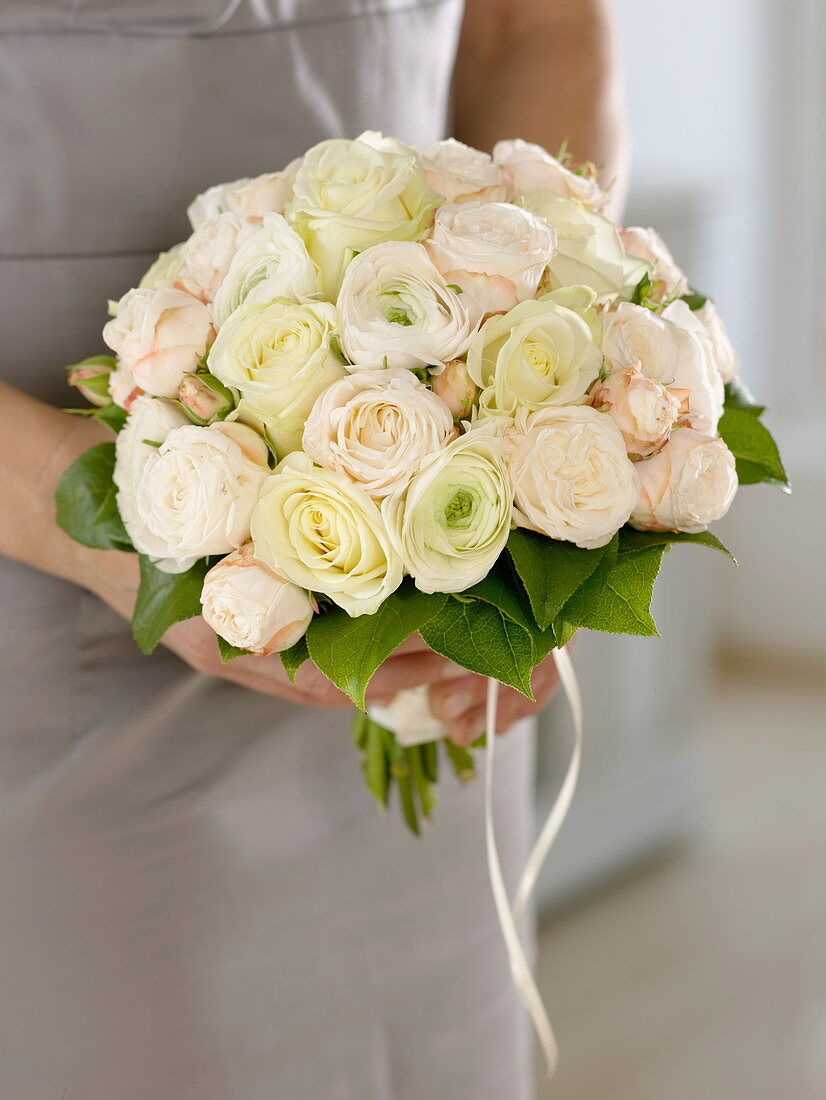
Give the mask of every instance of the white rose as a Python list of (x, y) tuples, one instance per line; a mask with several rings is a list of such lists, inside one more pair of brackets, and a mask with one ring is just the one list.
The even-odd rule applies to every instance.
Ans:
[(203, 222), (222, 213), (233, 213), (249, 222), (259, 222), (267, 213), (282, 213), (292, 194), (293, 182), (301, 161), (297, 159), (290, 163), (283, 171), (265, 174), (252, 178), (244, 178), (211, 187), (192, 201), (187, 212), (192, 228), (197, 230)]
[(474, 202), (457, 205), (446, 204), (437, 211), (433, 232), (426, 245), (431, 257), (448, 283), (458, 285), (467, 297), (474, 302), (480, 315), (509, 310), (521, 301), (535, 296), (542, 276), (556, 249), (556, 233), (546, 222), (520, 207), (504, 202)]
[(501, 441), (492, 434), (473, 429), (425, 460), (404, 494), (389, 497), (383, 502), (382, 509), (395, 544), (418, 589), (425, 592), (456, 592), (465, 590), (485, 577), (505, 547), (510, 530), (512, 494), (502, 456)]
[(175, 280), (176, 287), (206, 303), (212, 302), (227, 273), (239, 247), (253, 231), (251, 226), (236, 214), (222, 213), (203, 221), (181, 248), (178, 270)]
[(156, 289), (162, 286), (173, 286), (177, 278), (179, 269), (183, 258), (184, 243), (180, 243), (161, 253), (146, 272), (140, 281), (139, 288), (146, 289)]
[(666, 530), (696, 533), (723, 517), (730, 507), (738, 486), (734, 457), (721, 438), (706, 436), (689, 428), (681, 428), (673, 433), (668, 444), (654, 456), (635, 465), (639, 483), (639, 498), (630, 519), (631, 525), (641, 530)]
[(515, 494), (514, 518), (519, 525), (590, 550), (605, 545), (627, 520), (636, 502), (637, 490), (633, 465), (627, 456), (622, 434), (610, 417), (589, 407), (544, 408), (532, 414), (520, 409), (513, 426), (504, 433), (503, 446)]
[(520, 407), (536, 409), (549, 405), (584, 403), (589, 388), (599, 376), (603, 358), (595, 341), (598, 328), (593, 308), (594, 294), (584, 286), (555, 292), (541, 299), (522, 302), (506, 314), (490, 317), (472, 341), (467, 357), (468, 371), (472, 380), (481, 387), (480, 408), (486, 414), (513, 416)]
[(565, 198), (575, 198), (590, 208), (599, 211), (605, 206), (608, 197), (595, 180), (593, 166), (585, 164), (583, 174), (573, 172), (539, 145), (517, 139), (500, 141), (494, 146), (493, 160), (502, 167), (517, 192), (525, 193), (546, 190)]
[(674, 392), (648, 377), (635, 365), (609, 375), (594, 388), (591, 397), (591, 406), (611, 416), (621, 431), (629, 455), (635, 458), (647, 457), (664, 446), (683, 412), (682, 394)]
[(412, 368), (441, 364), (462, 354), (467, 348), (474, 326), (460, 294), (449, 286), (428, 255), (426, 248), (419, 243), (390, 241), (371, 247), (352, 260), (345, 273), (338, 299), (338, 307), (341, 318), (341, 344), (348, 358), (360, 368), (379, 369), (385, 366)]
[(327, 595), (353, 617), (375, 613), (382, 602), (400, 585), (403, 574), (401, 558), (393, 548), (378, 506), (362, 488), (338, 472), (314, 467), (307, 455), (296, 453), (286, 457), (266, 482), (252, 517), (251, 527), (256, 556), (300, 587)]
[(549, 191), (538, 191), (524, 197), (523, 204), (530, 210), (544, 219), (555, 229), (557, 236), (557, 251), (549, 265), (551, 288), (582, 284), (591, 287), (603, 302), (618, 298), (630, 298), (637, 283), (650, 269), (646, 262), (628, 254), (623, 247), (616, 226), (606, 218), (591, 210), (575, 199), (563, 198)]
[[(174, 429), (186, 426), (189, 422), (186, 416), (172, 404), (147, 395), (134, 397), (125, 424), (114, 440), (116, 457), (113, 478), (117, 492), (116, 499), (119, 512), (132, 542), (138, 552), (151, 553), (143, 538), (143, 525), (136, 508), (136, 491), (147, 462)], [(192, 560), (184, 566), (192, 565)]]
[(287, 216), (305, 241), (310, 253), (322, 272), (325, 295), (332, 300), (336, 297), (345, 265), (352, 253), (386, 240), (416, 240), (424, 235), (432, 219), (432, 212), (441, 199), (428, 185), (421, 165), (414, 151), (395, 139), (368, 130), (355, 140), (333, 139), (322, 142), (308, 151), (296, 176), (293, 198), (287, 208)]
[(305, 421), (317, 397), (326, 387), (347, 374), (329, 345), (338, 325), (335, 307), (325, 302), (296, 302), (277, 300), (265, 305), (243, 305), (222, 326), (209, 354), (209, 370), (225, 385), (236, 388), (241, 394), (241, 418), (263, 426), (280, 457), (299, 447)]
[(304, 636), (314, 613), (314, 605), (308, 593), (280, 576), (254, 557), (252, 544), (246, 543), (212, 568), (206, 575), (201, 595), (203, 618), (216, 633), (231, 645), (263, 656), (288, 649)]
[(686, 303), (676, 300), (659, 315), (641, 306), (622, 302), (614, 309), (601, 314), (603, 329), (602, 351), (608, 364), (614, 371), (637, 364), (646, 376), (665, 385), (689, 391), (689, 415), (692, 426), (706, 434), (714, 434), (723, 408), (723, 387), (713, 361), (710, 342), (701, 323), (695, 319)]
[(195, 370), (213, 334), (209, 310), (201, 301), (181, 291), (165, 287), (153, 289), (132, 289), (120, 299), (116, 316), (106, 324), (103, 330), (103, 340), (118, 356), (121, 365), (128, 370), (135, 385), (145, 392), (156, 396), (175, 397), (185, 373)]
[(656, 300), (661, 301), (686, 294), (689, 290), (689, 284), (684, 274), (676, 264), (671, 253), (663, 239), (654, 229), (634, 226), (619, 230), (619, 236), (627, 253), (648, 263), (651, 267), (655, 289), (653, 296)]
[(724, 384), (730, 382), (738, 375), (740, 368), (740, 361), (739, 356), (732, 344), (725, 329), (721, 318), (713, 302), (709, 299), (699, 310), (694, 311), (694, 315), (704, 327), (711, 343), (713, 360), (721, 380)]
[(264, 217), (260, 226), (247, 236), (233, 256), (215, 297), (212, 310), (216, 328), (220, 328), (239, 305), (268, 303), (276, 298), (300, 299), (317, 295), (319, 288), (318, 272), (303, 242), (280, 214), (269, 214)]
[(472, 200), (491, 202), (507, 202), (511, 196), (509, 184), (501, 167), (495, 163), (489, 154), (468, 146), (452, 138), (416, 148), (428, 185), (449, 203), (462, 203)]
[(447, 406), (409, 371), (391, 368), (385, 371), (358, 371), (328, 387), (316, 401), (304, 427), (303, 450), (320, 466), (339, 471), (362, 486), (371, 497), (380, 498), (404, 488), (428, 455), (444, 448), (454, 433), (453, 417)]
[(243, 544), (250, 536), (250, 519), (261, 486), (269, 474), (268, 449), (259, 435), (246, 425), (224, 421), (205, 427), (186, 425), (170, 432), (160, 447), (147, 457), (136, 486), (135, 505), (138, 527), (135, 548), (154, 557), (176, 559), (180, 564), (215, 554), (225, 554)]

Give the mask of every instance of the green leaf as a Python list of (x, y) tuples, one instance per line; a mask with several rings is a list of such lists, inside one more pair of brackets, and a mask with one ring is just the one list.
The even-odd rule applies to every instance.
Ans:
[(123, 408), (113, 403), (101, 408), (95, 409), (92, 414), (96, 420), (109, 428), (117, 435), (126, 423), (127, 413)]
[(476, 774), (473, 754), (463, 747), (456, 744), (449, 739), (444, 739), (441, 744), (457, 778), (463, 783), (467, 783), (474, 779)]
[(496, 679), (515, 688), (532, 699), (530, 675), (533, 664), (533, 644), (530, 634), (496, 607), (480, 600), (465, 600), (449, 597), (440, 612), (423, 625), (420, 632), (426, 643), (436, 652), (475, 673)]
[(298, 671), (310, 657), (307, 641), (305, 635), (291, 647), (279, 653), (282, 664), (291, 683), (295, 684), (295, 678)]
[(648, 298), (653, 284), (648, 273), (645, 273), (636, 285), (631, 298), (632, 303), (638, 305), (644, 305)]
[(709, 299), (706, 296), (696, 291), (692, 288), (689, 293), (682, 295), (680, 299), (688, 305), (690, 310), (695, 311), (702, 309)]
[(241, 656), (253, 655), (249, 650), (233, 646), (222, 637), (216, 634), (216, 639), (222, 663), (226, 664), (231, 660)]
[(476, 585), (462, 593), (462, 597), (469, 597), (482, 600), (498, 608), (501, 612), (528, 632), (531, 637), (534, 647), (533, 665), (539, 664), (556, 644), (552, 627), (542, 629), (538, 626), (529, 601), (518, 577), (508, 565), (508, 561), (500, 561), (491, 573)]
[(592, 575), (604, 557), (605, 549), (583, 550), (571, 543), (557, 540), (518, 527), (508, 538), (507, 549), (519, 577), (528, 595), (537, 624), (544, 629), (549, 626), (565, 604), (582, 584)]
[(115, 357), (107, 354), (101, 354), (89, 357), (77, 363), (69, 365), (65, 368), (67, 374), (75, 370), (95, 366), (100, 366), (111, 372), (116, 369), (116, 361)]
[(380, 665), (407, 637), (416, 632), (444, 606), (447, 597), (441, 594), (423, 594), (408, 580), (382, 603), (375, 614), (353, 618), (337, 608), (313, 617), (306, 636), (309, 653), (317, 667), (361, 709), (365, 704), (365, 693), (370, 680)]
[(649, 610), (655, 582), (666, 546), (661, 544), (619, 554), (608, 569), (599, 568), (563, 609), (562, 617), (568, 630), (574, 625), (598, 631), (645, 636), (657, 635), (658, 631)]
[(201, 561), (185, 572), (174, 574), (166, 573), (156, 567), (148, 557), (140, 554), (140, 585), (132, 620), (133, 637), (143, 652), (149, 654), (157, 647), (167, 630), (175, 623), (201, 614), (200, 598), (204, 577), (208, 568), (206, 561)]
[(743, 483), (751, 484), (759, 481), (788, 486), (788, 479), (776, 445), (770, 433), (754, 414), (736, 406), (725, 410), (718, 427), (719, 434), (732, 452), (738, 464), (738, 478), (743, 477)]
[(765, 407), (756, 403), (753, 396), (748, 388), (738, 377), (725, 384), (724, 408), (735, 408), (747, 412), (754, 416), (759, 417), (765, 412)]
[(120, 516), (116, 502), (116, 488), (113, 481), (115, 458), (115, 447), (113, 442), (105, 442), (92, 447), (79, 457), (65, 472), (56, 491), (57, 523), (67, 534), (81, 544), (98, 549), (132, 550), (132, 546)]
[(633, 552), (651, 546), (663, 544), (667, 547), (681, 543), (700, 545), (715, 549), (726, 555), (737, 565), (736, 559), (733, 554), (717, 536), (708, 531), (697, 533), (674, 532), (668, 531), (656, 532), (638, 531), (629, 527), (624, 527), (619, 533), (619, 553)]

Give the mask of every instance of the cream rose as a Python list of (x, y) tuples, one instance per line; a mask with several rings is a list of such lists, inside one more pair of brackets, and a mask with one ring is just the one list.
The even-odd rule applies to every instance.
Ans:
[(550, 191), (564, 198), (575, 198), (593, 210), (602, 210), (607, 201), (607, 196), (595, 180), (592, 166), (586, 164), (582, 174), (571, 171), (539, 145), (517, 139), (500, 141), (494, 146), (493, 155), (494, 162), (502, 168), (510, 180), (515, 191), (523, 193), (544, 190)]
[(432, 219), (432, 214), (441, 197), (428, 186), (423, 169), (414, 151), (395, 139), (368, 130), (355, 140), (333, 139), (322, 142), (308, 151), (296, 176), (293, 198), (287, 208), (287, 216), (306, 243), (309, 251), (322, 273), (325, 295), (332, 300), (336, 297), (345, 266), (352, 253), (386, 240), (416, 240), (424, 235)]
[(457, 205), (448, 204), (438, 209), (431, 237), (426, 244), (431, 257), (448, 283), (458, 285), (468, 299), (474, 302), (480, 315), (504, 311), (536, 295), (540, 280), (556, 249), (556, 233), (546, 222), (520, 207), (504, 202), (474, 202)]
[(453, 418), (446, 404), (407, 370), (391, 368), (385, 371), (358, 371), (328, 387), (316, 401), (305, 425), (302, 448), (319, 465), (341, 472), (364, 488), (371, 497), (378, 499), (403, 489), (428, 455), (442, 449), (454, 434)]
[(338, 298), (338, 308), (341, 319), (341, 344), (349, 359), (360, 368), (379, 369), (385, 366), (411, 368), (440, 364), (463, 354), (474, 330), (474, 324), (459, 293), (447, 283), (430, 258), (424, 246), (418, 243), (391, 241), (369, 248), (354, 259), (347, 268)]
[(502, 168), (494, 162), (489, 154), (466, 145), (453, 138), (448, 139), (416, 148), (428, 185), (449, 203), (462, 203), (472, 200), (488, 202), (507, 202), (511, 196), (511, 188)]
[(681, 428), (673, 433), (668, 444), (654, 456), (635, 465), (639, 483), (639, 497), (630, 519), (631, 525), (641, 530), (667, 530), (694, 533), (704, 531), (709, 524), (722, 518), (730, 507), (738, 486), (734, 457), (721, 438), (706, 436), (689, 428)]
[(249, 537), (250, 518), (261, 486), (269, 474), (268, 449), (259, 435), (246, 425), (224, 421), (205, 427), (187, 425), (170, 431), (162, 445), (146, 458), (135, 489), (136, 549), (153, 557), (173, 559), (183, 568), (200, 557), (227, 553), (243, 544)]
[(709, 299), (699, 310), (694, 311), (694, 316), (704, 327), (710, 341), (713, 360), (720, 378), (723, 383), (731, 382), (739, 373), (740, 367), (740, 359), (728, 336), (720, 316), (713, 302)]
[(519, 408), (538, 409), (544, 406), (583, 403), (601, 368), (602, 356), (595, 341), (598, 329), (593, 308), (594, 293), (584, 287), (575, 287), (553, 293), (538, 300), (522, 302), (506, 314), (490, 317), (472, 341), (467, 357), (468, 371), (472, 380), (481, 387), (480, 408), (483, 414), (513, 416)]
[[(119, 365), (127, 370), (133, 385), (154, 396), (174, 397), (185, 373), (195, 370), (213, 334), (209, 310), (201, 301), (181, 291), (165, 287), (154, 289), (138, 288), (128, 291), (119, 301), (116, 316), (106, 324), (103, 330), (103, 340), (119, 356)], [(124, 390), (116, 386), (117, 393), (122, 394)]]
[(146, 272), (140, 281), (139, 288), (144, 289), (156, 289), (163, 286), (171, 287), (175, 283), (183, 257), (184, 241), (174, 246), (167, 251), (161, 253)]
[(283, 213), (286, 205), (290, 198), (296, 173), (301, 163), (301, 159), (296, 159), (280, 172), (268, 173), (252, 178), (244, 178), (211, 187), (193, 200), (187, 211), (192, 228), (197, 230), (203, 222), (222, 213), (233, 213), (249, 222), (260, 222), (265, 215), (271, 213)]
[(212, 309), (215, 324), (218, 329), (239, 306), (267, 303), (277, 298), (300, 299), (317, 295), (319, 290), (318, 272), (303, 242), (280, 214), (267, 214), (257, 228), (243, 240), (234, 255), (216, 293)]
[(621, 432), (610, 417), (589, 407), (545, 408), (533, 413), (520, 410), (513, 425), (504, 434), (503, 447), (515, 495), (514, 517), (519, 525), (590, 550), (605, 545), (628, 519), (637, 499), (634, 466), (628, 458)]
[(651, 269), (646, 262), (628, 254), (623, 247), (614, 223), (574, 199), (561, 197), (550, 191), (538, 191), (523, 197), (523, 204), (534, 213), (543, 218), (555, 229), (557, 236), (557, 251), (549, 265), (550, 286), (554, 288), (581, 284), (591, 287), (602, 302), (612, 302), (618, 298), (629, 299), (639, 280)]
[(238, 390), (242, 399), (239, 406), (241, 417), (263, 426), (280, 457), (299, 447), (305, 421), (317, 397), (331, 383), (345, 376), (346, 372), (331, 349), (331, 339), (336, 331), (337, 319), (335, 307), (325, 302), (295, 302), (278, 300), (265, 305), (244, 305), (235, 312), (221, 328), (209, 355), (209, 369), (221, 382)]
[(663, 239), (654, 229), (634, 226), (619, 230), (619, 237), (627, 253), (648, 263), (652, 270), (652, 276), (655, 286), (653, 296), (658, 302), (686, 294), (689, 290), (689, 284), (684, 274), (676, 264), (671, 253)]
[(458, 592), (470, 587), (486, 576), (505, 547), (510, 529), (512, 494), (501, 452), (501, 442), (494, 434), (481, 430), (471, 430), (425, 460), (404, 494), (388, 497), (383, 503), (382, 510), (395, 545), (417, 587), (424, 592)]
[(714, 434), (723, 408), (723, 386), (713, 362), (711, 344), (701, 323), (695, 319), (686, 303), (677, 300), (659, 314), (630, 303), (621, 303), (614, 309), (601, 314), (603, 329), (602, 349), (607, 363), (614, 371), (637, 364), (646, 376), (664, 385), (689, 391), (689, 416), (692, 427), (707, 434)]
[(221, 213), (202, 222), (181, 248), (175, 283), (176, 287), (208, 304), (212, 302), (227, 273), (239, 247), (253, 232), (252, 227), (237, 215), (230, 213)]
[(627, 451), (632, 458), (648, 457), (666, 444), (683, 411), (682, 395), (688, 392), (674, 393), (660, 383), (646, 377), (637, 364), (609, 375), (594, 388), (591, 397), (591, 406), (610, 415), (621, 431)]
[(403, 580), (402, 563), (389, 538), (380, 510), (366, 492), (339, 472), (315, 467), (307, 455), (296, 453), (288, 456), (266, 482), (252, 517), (251, 527), (256, 556), (300, 587), (327, 595), (352, 617), (373, 613)]
[(252, 544), (246, 543), (212, 568), (206, 575), (201, 595), (203, 618), (216, 633), (231, 645), (263, 656), (290, 648), (304, 636), (314, 613), (313, 601), (307, 592), (281, 577), (254, 557)]

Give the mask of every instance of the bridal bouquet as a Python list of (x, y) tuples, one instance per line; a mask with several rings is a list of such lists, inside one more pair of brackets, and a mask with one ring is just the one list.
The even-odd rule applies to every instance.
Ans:
[(738, 361), (713, 303), (691, 288), (656, 231), (612, 224), (593, 171), (519, 140), (501, 141), (490, 156), (451, 140), (417, 148), (369, 131), (355, 140), (325, 140), (281, 171), (210, 188), (190, 205), (191, 236), (158, 258), (137, 286), (112, 305), (102, 337), (114, 356), (96, 356), (70, 368), (69, 378), (117, 437), (88, 451), (66, 472), (57, 494), (58, 522), (87, 546), (138, 552), (142, 579), (132, 626), (137, 644), (150, 653), (173, 622), (202, 613), (224, 657), (278, 653), (290, 677), (309, 659), (358, 707), (354, 733), (369, 790), (385, 805), (394, 786), (410, 829), (432, 812), (440, 751), (462, 778), (473, 773), (473, 753), (444, 740), (420, 693), (406, 694), (382, 713), (365, 712), (365, 689), (378, 666), (412, 633), (457, 665), (531, 695), (531, 670), (581, 628), (639, 635), (657, 634), (648, 606), (663, 555), (674, 543), (693, 542), (728, 552), (707, 527), (727, 512), (740, 482), (786, 482), (783, 466), (757, 407), (737, 380)]

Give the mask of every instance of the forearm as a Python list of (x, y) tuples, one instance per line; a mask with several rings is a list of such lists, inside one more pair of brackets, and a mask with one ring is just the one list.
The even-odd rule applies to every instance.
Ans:
[(625, 192), (626, 136), (617, 35), (610, 4), (603, 0), (468, 0), (454, 79), (455, 136), (473, 146), (489, 150), (497, 140), (513, 136), (536, 142), (555, 154), (565, 141), (575, 161), (591, 160), (597, 165), (603, 186), (611, 185), (611, 215), (619, 217)]

